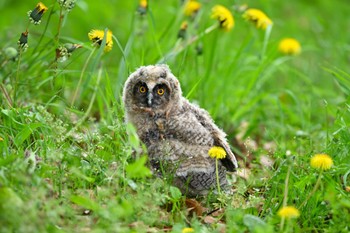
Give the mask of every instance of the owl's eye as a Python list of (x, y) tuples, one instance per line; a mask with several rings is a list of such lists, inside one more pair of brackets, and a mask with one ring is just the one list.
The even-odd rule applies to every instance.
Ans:
[(146, 91), (146, 87), (142, 86), (139, 87), (139, 92), (142, 93), (146, 93), (147, 89)]
[(163, 88), (159, 88), (157, 91), (157, 94), (161, 96), (165, 93), (165, 90)]

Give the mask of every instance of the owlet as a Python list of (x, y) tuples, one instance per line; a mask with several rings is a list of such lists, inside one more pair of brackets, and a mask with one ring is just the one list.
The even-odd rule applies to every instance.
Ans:
[(126, 121), (133, 124), (136, 128), (138, 136), (147, 147), (150, 163), (154, 171), (163, 176), (172, 180), (173, 185), (177, 186), (186, 196), (206, 195), (210, 190), (217, 188), (215, 159), (208, 156), (208, 151), (214, 146), (222, 147), (226, 152), (226, 157), (219, 160), (218, 169), (220, 187), (224, 188), (227, 184), (226, 171), (234, 171), (237, 167), (237, 161), (228, 144), (226, 138), (226, 134), (216, 126), (208, 112), (193, 104), (183, 97), (179, 81), (171, 72), (167, 65), (151, 65), (141, 67), (131, 74), (124, 85), (123, 94), (123, 100), (125, 108), (125, 117)]

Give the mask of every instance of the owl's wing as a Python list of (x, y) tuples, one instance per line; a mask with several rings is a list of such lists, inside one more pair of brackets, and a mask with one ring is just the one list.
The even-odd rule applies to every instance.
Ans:
[(229, 145), (226, 139), (226, 135), (222, 130), (218, 128), (210, 116), (208, 112), (186, 101), (187, 102), (186, 107), (188, 107), (191, 112), (194, 113), (195, 116), (202, 125), (211, 132), (211, 134), (214, 140), (214, 144), (215, 146), (219, 146), (221, 147), (226, 151), (227, 155), (224, 159), (221, 160), (222, 164), (230, 171), (235, 171), (238, 167), (237, 161), (235, 157), (235, 156), (231, 150)]
[[(238, 167), (237, 161), (235, 157), (235, 156), (231, 150), (229, 145), (226, 140), (224, 136), (223, 138), (221, 133), (221, 135), (216, 135), (216, 132), (213, 132), (214, 144), (221, 147), (226, 151), (227, 155), (224, 159), (221, 160), (223, 165), (230, 171), (235, 171)], [(221, 131), (218, 127), (217, 130)]]

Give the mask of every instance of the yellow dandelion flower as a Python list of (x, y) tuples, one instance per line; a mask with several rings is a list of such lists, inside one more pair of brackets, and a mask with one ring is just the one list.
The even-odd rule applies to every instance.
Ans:
[(182, 233), (190, 233), (194, 232), (194, 229), (192, 228), (183, 228), (182, 231)]
[(140, 0), (139, 5), (139, 6), (143, 8), (147, 8), (148, 4), (147, 0)]
[(1, 136), (0, 138), (0, 142), (4, 140)]
[(289, 55), (297, 55), (301, 53), (301, 47), (300, 43), (296, 40), (292, 38), (284, 38), (286, 39), (282, 39), (279, 44), (279, 51), (284, 54)]
[(184, 14), (187, 16), (192, 16), (196, 14), (200, 9), (201, 8), (201, 4), (197, 1), (193, 0), (188, 0), (190, 1), (187, 1), (184, 7)]
[(40, 2), (36, 5), (36, 9), (39, 10), (37, 11), (43, 14), (44, 13), (49, 9), (41, 2)]
[[(95, 44), (101, 45), (102, 41), (104, 37), (104, 31), (102, 30), (96, 30), (92, 29), (88, 34), (89, 39)], [(106, 45), (104, 49), (105, 52), (109, 52), (112, 48), (113, 47), (112, 32), (109, 30), (108, 29), (106, 40)]]
[(350, 192), (350, 186), (346, 186), (345, 189), (346, 192)]
[(31, 22), (35, 24), (40, 24), (41, 20), (41, 19), (43, 15), (48, 9), (42, 2), (39, 2), (33, 10), (28, 12), (28, 15)]
[(331, 157), (329, 155), (325, 154), (316, 154), (311, 158), (310, 163), (311, 167), (322, 170), (328, 170), (332, 167), (333, 163), (333, 161)]
[(234, 19), (232, 13), (225, 7), (221, 5), (217, 5), (213, 7), (212, 10), (211, 18), (217, 19), (219, 21), (221, 28), (222, 28), (227, 31), (231, 30), (234, 26)]
[(296, 218), (300, 216), (300, 214), (299, 210), (292, 206), (284, 206), (286, 207), (282, 207), (278, 212), (278, 214), (280, 217), (289, 218)]
[(226, 157), (226, 152), (222, 147), (214, 146), (208, 151), (208, 153), (210, 157), (218, 159), (222, 159)]
[(146, 0), (140, 0), (139, 3), (137, 10), (141, 15), (143, 15), (147, 13), (148, 1)]
[(243, 15), (243, 18), (254, 23), (257, 28), (265, 30), (268, 27), (266, 26), (272, 25), (272, 22), (270, 18), (264, 13), (260, 10), (252, 8), (251, 8), (247, 10), (246, 10)]

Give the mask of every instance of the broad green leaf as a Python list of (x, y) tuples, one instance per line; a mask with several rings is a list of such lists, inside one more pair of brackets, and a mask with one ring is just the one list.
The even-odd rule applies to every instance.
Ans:
[(80, 196), (75, 195), (71, 196), (70, 200), (74, 203), (80, 206), (90, 210), (97, 211), (99, 208), (99, 204), (94, 201), (85, 197), (81, 196)]
[(244, 225), (248, 227), (250, 233), (251, 232), (271, 232), (271, 231), (265, 221), (264, 221), (260, 218), (256, 216), (250, 214), (246, 214), (245, 216), (244, 214), (243, 221)]
[(171, 198), (176, 201), (181, 199), (182, 195), (181, 191), (176, 187), (172, 186), (171, 185), (170, 190)]
[(71, 173), (76, 176), (76, 177), (81, 178), (91, 183), (92, 183), (96, 180), (94, 178), (90, 177), (89, 177), (84, 174), (78, 169), (75, 167), (74, 167), (70, 169)]
[(0, 225), (6, 223), (4, 224), (11, 223), (15, 223), (19, 215), (23, 214), (23, 202), (21, 198), (17, 195), (15, 191), (8, 187), (0, 187)]
[(139, 150), (141, 146), (139, 145), (141, 144), (139, 138), (137, 134), (136, 129), (132, 124), (127, 124), (126, 129), (128, 137), (129, 140), (128, 140), (132, 148), (137, 151)]
[(33, 123), (26, 125), (16, 136), (13, 142), (17, 145), (15, 146), (20, 146), (33, 132), (33, 131), (44, 124), (40, 123)]
[(152, 174), (149, 168), (145, 166), (147, 160), (147, 156), (143, 156), (141, 157), (133, 163), (127, 165), (126, 168), (126, 173), (129, 178), (143, 178), (151, 176)]

